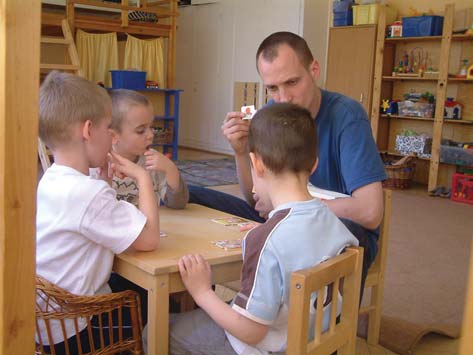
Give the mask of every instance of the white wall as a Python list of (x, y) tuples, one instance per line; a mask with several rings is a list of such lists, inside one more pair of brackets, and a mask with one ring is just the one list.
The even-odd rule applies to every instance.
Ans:
[(233, 82), (238, 81), (260, 81), (255, 65), (255, 55), (259, 43), (272, 32), (285, 30), (304, 35), (324, 66), (327, 47), (328, 20), (326, 16), (329, 0), (222, 0), (218, 3), (197, 6), (181, 7), (178, 19), (176, 77), (176, 87), (183, 89), (180, 116), (179, 145), (224, 153), (232, 153), (230, 146), (221, 133), (220, 128), (226, 113), (233, 108)]

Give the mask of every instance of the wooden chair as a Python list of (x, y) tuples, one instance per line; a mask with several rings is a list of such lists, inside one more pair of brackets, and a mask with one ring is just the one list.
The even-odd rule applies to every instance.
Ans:
[(384, 197), (384, 215), (382, 223), (380, 227), (380, 233), (378, 243), (378, 253), (373, 263), (369, 269), (366, 279), (364, 290), (371, 288), (370, 300), (367, 306), (362, 305), (359, 312), (361, 314), (368, 314), (368, 323), (367, 342), (370, 344), (378, 344), (379, 340), (381, 316), (381, 311), (384, 288), (384, 277), (386, 265), (388, 238), (389, 240), (389, 230), (391, 211), (391, 190), (384, 189), (383, 193)]
[(51, 163), (46, 145), (42, 142), (40, 138), (38, 136), (38, 153), (43, 171), (43, 174), (51, 165)]
[[(72, 294), (37, 275), (36, 280), (36, 349), (35, 354), (40, 355), (50, 354), (55, 355), (55, 349), (44, 344), (53, 344), (51, 326), (53, 322), (59, 323), (63, 338), (65, 333), (66, 322), (73, 322), (76, 336), (79, 340), (78, 329), (78, 320), (82, 318), (87, 320), (88, 333), (91, 352), (83, 352), (82, 345), (78, 344), (73, 348), (66, 341), (65, 353), (68, 355), (72, 353), (82, 355), (89, 355), (98, 354), (102, 355), (115, 354), (126, 350), (133, 355), (139, 355), (143, 353), (141, 336), (142, 328), (139, 296), (132, 290), (115, 293), (91, 296), (80, 296)], [(129, 310), (132, 326), (132, 336), (127, 338), (124, 334), (123, 315)], [(100, 334), (100, 339), (96, 345), (92, 340), (92, 326), (91, 319), (95, 314), (99, 317), (94, 327)], [(42, 335), (38, 329), (40, 324), (44, 325), (47, 334)], [(118, 320), (113, 320), (112, 312), (118, 313)], [(114, 328), (107, 326), (110, 322)]]
[[(356, 346), (356, 336), (359, 302), (363, 255), (363, 249), (358, 247), (351, 247), (341, 254), (322, 263), (310, 268), (294, 272), (291, 277), (291, 282), (287, 346), (286, 355), (329, 355), (336, 351), (341, 355), (354, 355)], [(330, 284), (332, 290), (340, 290), (343, 296), (340, 319), (337, 324), (337, 307), (331, 306), (329, 328), (322, 333), (322, 326), (325, 291)], [(313, 339), (309, 341), (309, 321), (311, 306), (311, 296), (313, 292), (317, 292), (315, 315), (315, 333)], [(336, 300), (331, 304), (337, 304)], [(336, 295), (332, 298), (337, 300)]]

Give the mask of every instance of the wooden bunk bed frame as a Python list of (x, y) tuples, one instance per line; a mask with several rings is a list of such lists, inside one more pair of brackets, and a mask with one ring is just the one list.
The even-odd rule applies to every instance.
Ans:
[[(140, 0), (138, 6), (130, 6), (127, 0), (121, 0), (121, 4), (106, 2), (95, 0), (66, 0), (65, 8), (60, 9), (52, 7), (43, 6), (41, 22), (43, 28), (61, 28), (61, 22), (65, 17), (74, 36), (76, 28), (91, 32), (116, 32), (119, 34), (130, 34), (145, 38), (154, 37), (162, 37), (167, 39), (167, 46), (166, 61), (167, 65), (166, 78), (166, 87), (173, 88), (175, 82), (176, 24), (176, 19), (178, 15), (178, 11), (177, 0), (160, 0), (156, 1)], [(160, 22), (154, 23), (145, 22), (129, 21), (128, 14), (133, 11), (139, 11), (146, 13), (155, 14)], [(87, 10), (76, 8), (76, 5), (81, 5), (92, 6), (98, 10)], [(115, 12), (110, 12), (110, 10), (115, 10)]]

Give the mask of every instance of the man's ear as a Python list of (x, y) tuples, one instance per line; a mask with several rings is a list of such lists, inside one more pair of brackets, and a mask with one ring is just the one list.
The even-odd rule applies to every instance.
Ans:
[(317, 159), (319, 158), (317, 158), (311, 170), (310, 174), (312, 175), (315, 171), (318, 165), (319, 160)]
[(260, 157), (254, 153), (250, 152), (250, 158), (252, 166), (253, 169), (256, 175), (260, 177), (264, 175), (265, 169), (265, 167)]
[(83, 124), (82, 129), (82, 136), (85, 140), (89, 140), (91, 136), (91, 133), (92, 123), (90, 120), (86, 120)]
[(309, 71), (314, 81), (317, 81), (320, 75), (320, 66), (317, 60), (314, 59), (311, 63), (309, 67)]

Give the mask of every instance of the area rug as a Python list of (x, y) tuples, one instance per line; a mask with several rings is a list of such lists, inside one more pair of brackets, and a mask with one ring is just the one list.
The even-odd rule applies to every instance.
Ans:
[(400, 354), (411, 354), (417, 342), (425, 335), (432, 332), (456, 338), (460, 335), (464, 306), (471, 243), (473, 235), (473, 206), (452, 202), (447, 199), (397, 191), (392, 194), (392, 212), (382, 314), (380, 340), (382, 346)]
[(185, 160), (177, 161), (176, 164), (184, 180), (190, 185), (207, 186), (227, 185), (232, 184), (238, 184), (237, 174), (236, 173), (235, 162), (233, 158), (225, 158), (223, 159), (193, 160)]

